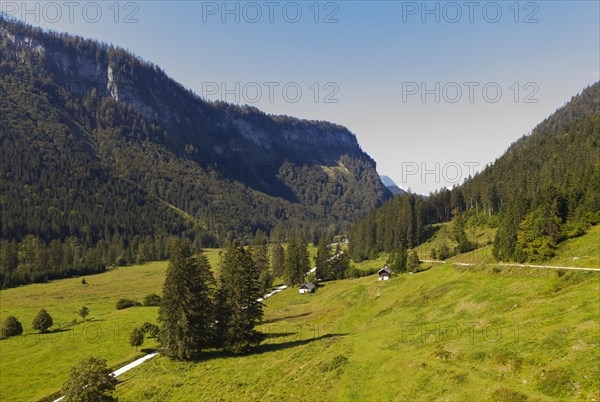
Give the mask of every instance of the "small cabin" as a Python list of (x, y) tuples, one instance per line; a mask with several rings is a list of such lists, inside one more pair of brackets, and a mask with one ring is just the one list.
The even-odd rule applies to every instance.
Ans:
[(314, 293), (316, 287), (314, 286), (316, 285), (311, 282), (307, 282), (300, 286), (299, 291), (300, 294), (313, 293)]
[(390, 279), (392, 272), (392, 271), (388, 266), (384, 266), (381, 270), (378, 271), (379, 280), (382, 281), (386, 281)]

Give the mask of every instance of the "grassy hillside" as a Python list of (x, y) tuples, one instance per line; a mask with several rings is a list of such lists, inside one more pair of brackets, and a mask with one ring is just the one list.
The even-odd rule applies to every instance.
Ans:
[[(17, 401), (38, 399), (58, 390), (66, 378), (71, 367), (88, 355), (105, 358), (110, 366), (121, 366), (144, 353), (137, 352), (128, 343), (131, 330), (147, 321), (156, 323), (158, 307), (137, 307), (116, 311), (115, 304), (119, 298), (130, 298), (141, 302), (148, 293), (161, 293), (167, 262), (155, 262), (142, 265), (115, 269), (105, 273), (86, 277), (88, 285), (82, 285), (80, 278), (67, 279), (44, 284), (35, 284), (0, 291), (0, 321), (13, 314), (24, 326), (24, 336), (0, 340), (0, 401)], [(37, 334), (31, 328), (32, 320), (41, 308), (45, 308), (53, 316), (54, 325), (49, 334)], [(218, 250), (206, 250), (213, 267), (218, 267)], [(76, 312), (84, 305), (90, 309), (88, 320), (83, 322)], [(152, 338), (144, 342), (143, 348), (153, 348), (157, 344)], [(78, 324), (73, 324), (74, 319), (78, 320)]]
[(207, 353), (204, 360), (193, 363), (173, 362), (161, 357), (127, 374), (124, 383), (117, 388), (120, 400), (187, 400), (191, 398), (218, 400), (433, 400), (437, 399), (456, 400), (520, 400), (519, 395), (546, 400), (599, 398), (598, 367), (598, 317), (600, 312), (596, 297), (600, 289), (600, 274), (593, 272), (570, 272), (563, 275), (553, 271), (522, 269), (490, 270), (476, 269), (456, 269), (444, 264), (420, 274), (397, 277), (387, 283), (379, 282), (373, 277), (327, 283), (312, 296), (300, 295), (294, 291), (287, 291), (267, 301), (265, 323), (261, 328), (271, 336), (255, 355), (234, 358), (221, 353)]
[[(137, 307), (116, 311), (115, 304), (120, 298), (129, 298), (142, 302), (145, 296), (152, 293), (160, 294), (168, 262), (162, 261), (127, 267), (117, 268), (101, 274), (86, 276), (87, 285), (82, 285), (81, 278), (64, 279), (42, 284), (34, 284), (0, 291), (0, 323), (12, 314), (23, 324), (24, 336), (0, 340), (0, 401), (36, 400), (59, 390), (66, 379), (70, 368), (89, 355), (105, 358), (111, 367), (119, 367), (144, 354), (141, 350), (137, 352), (128, 343), (130, 333), (134, 327), (138, 327), (146, 321), (156, 323), (158, 312), (158, 307)], [(48, 334), (39, 334), (32, 330), (31, 325), (34, 317), (41, 308), (45, 308), (53, 318), (54, 325)], [(218, 271), (220, 249), (204, 249), (214, 272)], [(83, 321), (77, 312), (83, 305), (91, 309), (87, 321)], [(147, 339), (142, 348), (153, 348), (157, 346), (155, 339)], [(312, 247), (308, 250), (313, 256), (317, 248)]]
[[(600, 355), (600, 307), (599, 303), (600, 275), (596, 272), (566, 272), (540, 269), (487, 267), (455, 268), (447, 264), (434, 266), (426, 272), (398, 277), (387, 283), (380, 283), (373, 277), (325, 283), (313, 296), (303, 296), (290, 289), (267, 301), (266, 315), (262, 330), (271, 335), (256, 355), (233, 357), (220, 353), (207, 353), (204, 360), (193, 363), (178, 363), (159, 358), (125, 376), (126, 381), (117, 388), (121, 400), (187, 400), (191, 398), (225, 400), (290, 400), (470, 400), (591, 400), (600, 398), (598, 359)], [(562, 244), (558, 252), (571, 259), (593, 250), (599, 232), (596, 226), (586, 235)], [(358, 266), (365, 269), (386, 262), (383, 254), (378, 260), (361, 262)], [(489, 246), (470, 254), (486, 256)], [(470, 259), (470, 255), (454, 256), (457, 261)]]
[[(216, 400), (298, 399), (309, 400), (446, 400), (519, 400), (519, 394), (541, 400), (600, 398), (598, 375), (600, 317), (600, 272), (567, 272), (520, 268), (500, 269), (493, 267), (454, 268), (449, 264), (432, 266), (429, 271), (396, 277), (384, 284), (372, 277), (324, 283), (314, 295), (300, 295), (291, 288), (266, 301), (265, 318), (260, 330), (270, 335), (257, 354), (235, 358), (222, 353), (207, 353), (201, 362), (175, 363), (159, 356), (120, 378), (117, 395), (122, 401), (211, 399)], [(87, 278), (87, 287), (76, 278), (0, 291), (0, 320), (14, 314), (25, 326), (25, 336), (0, 341), (0, 400), (35, 400), (57, 391), (73, 365), (88, 355), (106, 358), (110, 366), (118, 367), (142, 354), (127, 344), (130, 330), (146, 321), (156, 322), (157, 307), (140, 307), (117, 311), (114, 304), (121, 296), (141, 300), (147, 293), (160, 293), (167, 262), (160, 262), (117, 269)], [(599, 228), (595, 227), (585, 236), (565, 242), (559, 250), (565, 261), (592, 255)], [(31, 320), (41, 307), (46, 308), (64, 331), (41, 335), (31, 334)], [(89, 306), (90, 321), (70, 326), (80, 306)], [(207, 250), (212, 267), (218, 267), (218, 250)], [(361, 262), (358, 267), (378, 266), (385, 262), (384, 254), (379, 260)], [(146, 340), (144, 348), (156, 347), (154, 340)]]

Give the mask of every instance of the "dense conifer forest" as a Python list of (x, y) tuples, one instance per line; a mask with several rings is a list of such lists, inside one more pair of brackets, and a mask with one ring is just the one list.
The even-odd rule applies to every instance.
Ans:
[(427, 225), (454, 220), (454, 238), (461, 250), (437, 250), (437, 257), (448, 257), (454, 252), (465, 252), (470, 246), (463, 235), (465, 226), (486, 225), (497, 229), (493, 250), (494, 257), (504, 261), (541, 261), (552, 257), (557, 244), (566, 239), (582, 235), (589, 226), (600, 222), (600, 82), (586, 89), (536, 127), (531, 134), (522, 138), (510, 146), (502, 157), (460, 186), (434, 192), (427, 198), (413, 194), (396, 197), (355, 224), (350, 231), (350, 250), (353, 257), (358, 260), (375, 257), (380, 251), (395, 252), (400, 248), (415, 247), (427, 239), (433, 232)]
[(255, 108), (205, 101), (169, 78), (161, 69), (119, 48), (65, 34), (48, 32), (6, 19), (0, 19), (0, 243), (0, 286), (5, 287), (72, 275), (99, 272), (110, 266), (167, 258), (174, 238), (188, 238), (196, 248), (223, 245), (234, 240), (247, 243), (259, 228), (278, 241), (297, 234), (312, 239), (323, 233), (333, 234), (348, 229), (352, 222), (391, 196), (379, 179), (372, 159), (362, 151), (354, 135), (343, 127), (331, 123), (268, 115)]

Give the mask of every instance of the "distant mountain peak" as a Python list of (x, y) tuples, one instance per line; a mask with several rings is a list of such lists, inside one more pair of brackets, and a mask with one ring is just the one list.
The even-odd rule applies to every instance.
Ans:
[(395, 196), (396, 195), (401, 195), (406, 193), (406, 191), (401, 188), (389, 177), (384, 175), (380, 175), (380, 178), (385, 187)]

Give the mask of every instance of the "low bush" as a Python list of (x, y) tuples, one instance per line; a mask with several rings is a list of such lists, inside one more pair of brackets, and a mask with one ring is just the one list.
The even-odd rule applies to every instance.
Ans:
[(139, 302), (129, 299), (124, 298), (119, 300), (118, 300), (116, 304), (116, 310), (120, 310), (132, 307), (139, 306), (140, 304)]
[(160, 306), (162, 300), (160, 296), (156, 294), (150, 294), (145, 297), (143, 302), (144, 306)]
[(7, 338), (12, 336), (21, 335), (23, 332), (23, 328), (21, 323), (13, 316), (7, 317), (2, 326), (0, 336), (3, 338)]
[(492, 393), (491, 400), (499, 402), (523, 402), (528, 400), (528, 397), (525, 395), (507, 388), (502, 387), (497, 389)]

